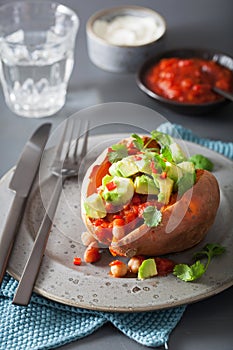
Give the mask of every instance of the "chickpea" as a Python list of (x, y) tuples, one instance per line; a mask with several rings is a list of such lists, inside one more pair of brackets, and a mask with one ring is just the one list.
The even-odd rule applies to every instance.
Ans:
[(133, 257), (129, 260), (128, 265), (129, 268), (132, 273), (138, 273), (138, 270), (140, 266), (145, 258), (142, 256), (135, 256)]
[(87, 248), (84, 254), (84, 261), (88, 263), (94, 263), (100, 260), (101, 256), (98, 245), (96, 242), (92, 242)]
[(124, 231), (124, 227), (122, 226), (120, 226), (114, 225), (112, 231), (112, 235), (113, 233), (114, 238), (116, 238), (116, 240), (119, 240), (124, 237), (125, 233)]
[(86, 231), (82, 233), (81, 238), (82, 242), (84, 246), (88, 246), (92, 243), (97, 241), (95, 239), (92, 235), (92, 234)]
[(126, 264), (121, 261), (117, 260), (115, 260), (109, 264), (110, 266), (110, 270), (113, 277), (123, 277), (127, 274), (128, 270), (128, 268)]

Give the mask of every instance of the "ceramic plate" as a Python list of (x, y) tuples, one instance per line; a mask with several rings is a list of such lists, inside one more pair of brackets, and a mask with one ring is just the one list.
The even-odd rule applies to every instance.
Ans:
[[(76, 256), (82, 257), (85, 249), (81, 242), (80, 236), (84, 229), (80, 216), (80, 187), (78, 183), (72, 180), (66, 182), (58, 208), (34, 291), (47, 298), (64, 304), (83, 308), (106, 311), (146, 311), (172, 307), (201, 300), (216, 294), (233, 285), (233, 230), (232, 221), (233, 199), (233, 185), (232, 181), (233, 163), (221, 155), (195, 144), (187, 142), (186, 146), (190, 154), (201, 153), (209, 157), (215, 163), (214, 174), (219, 182), (221, 194), (221, 204), (215, 222), (204, 241), (197, 246), (185, 252), (168, 256), (178, 262), (191, 263), (193, 253), (208, 243), (218, 243), (226, 247), (226, 252), (212, 261), (206, 274), (196, 282), (188, 283), (181, 281), (171, 274), (165, 277), (156, 277), (142, 281), (134, 278), (123, 278), (119, 279), (113, 278), (109, 275), (109, 262), (113, 260), (107, 249), (103, 249), (103, 255), (101, 261), (93, 265), (84, 263), (80, 266), (75, 266), (72, 259)], [(44, 171), (43, 176), (35, 183), (30, 196), (9, 265), (8, 272), (18, 280), (21, 275), (35, 237), (44, 209), (44, 204), (49, 197), (55, 180), (50, 177), (48, 172)], [(13, 172), (13, 168), (2, 179), (0, 183), (0, 220), (2, 229), (14, 194), (7, 188)], [(85, 165), (93, 161), (100, 151), (99, 147), (113, 144), (113, 137), (93, 136), (89, 141), (93, 145), (92, 150), (85, 160)], [(49, 157), (50, 149), (44, 156)], [(120, 135), (118, 140), (124, 136)]]

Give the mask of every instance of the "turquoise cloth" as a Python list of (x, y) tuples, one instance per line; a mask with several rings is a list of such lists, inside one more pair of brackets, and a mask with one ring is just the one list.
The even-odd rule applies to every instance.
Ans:
[[(152, 347), (157, 347), (163, 345), (167, 345), (170, 334), (181, 318), (186, 308), (186, 305), (169, 309), (149, 312), (135, 313), (116, 313), (100, 312), (72, 307), (64, 305), (48, 300), (33, 293), (30, 304), (26, 307), (16, 306), (12, 304), (12, 299), (18, 282), (6, 274), (3, 281), (0, 292), (0, 350), (28, 350), (51, 349), (79, 339), (92, 333), (106, 323), (110, 322), (123, 333), (130, 338), (141, 344)], [(184, 139), (200, 144), (222, 154), (233, 160), (233, 143), (226, 143), (219, 141), (213, 141), (198, 137), (188, 130), (179, 125), (173, 125), (168, 122), (160, 126), (159, 130), (177, 137), (178, 135)]]

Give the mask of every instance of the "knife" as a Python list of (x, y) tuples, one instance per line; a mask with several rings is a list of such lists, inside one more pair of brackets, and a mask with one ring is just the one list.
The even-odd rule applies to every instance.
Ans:
[(51, 123), (46, 123), (39, 127), (28, 141), (24, 147), (9, 185), (9, 189), (15, 192), (15, 194), (2, 234), (0, 234), (0, 285), (1, 285), (11, 252), (18, 228), (22, 218), (24, 207), (35, 177), (39, 167), (40, 162), (51, 128)]

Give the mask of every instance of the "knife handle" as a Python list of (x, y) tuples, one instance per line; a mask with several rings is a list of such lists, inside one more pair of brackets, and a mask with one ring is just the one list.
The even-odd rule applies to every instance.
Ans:
[(2, 234), (0, 237), (0, 285), (1, 285), (7, 266), (13, 246), (16, 234), (19, 227), (20, 222), (21, 222), (23, 210), (25, 202), (25, 197), (21, 197), (16, 193), (11, 206)]
[(13, 304), (21, 305), (25, 306), (28, 305), (39, 270), (42, 260), (46, 246), (50, 231), (53, 220), (55, 215), (59, 200), (62, 188), (62, 182), (61, 178), (58, 178), (52, 195), (47, 209), (37, 234), (29, 257), (25, 266), (18, 285), (15, 295), (13, 299)]

